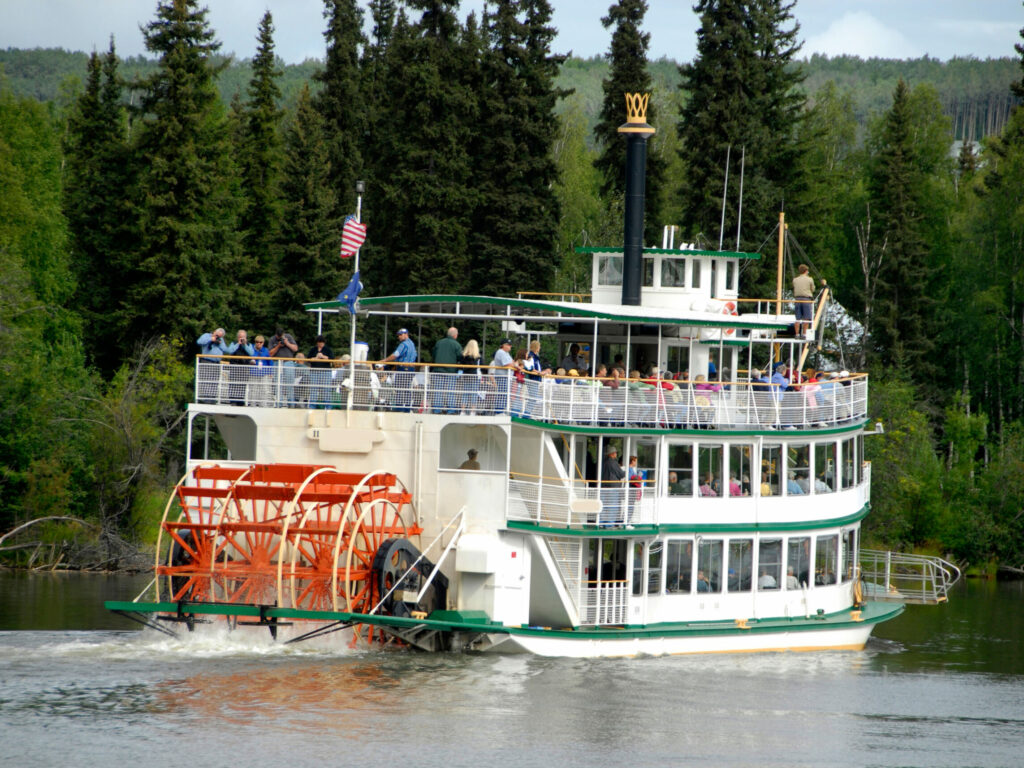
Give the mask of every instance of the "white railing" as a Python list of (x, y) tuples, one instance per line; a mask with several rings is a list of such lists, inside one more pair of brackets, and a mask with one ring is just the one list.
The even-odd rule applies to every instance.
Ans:
[(960, 569), (942, 558), (867, 549), (861, 549), (859, 558), (865, 598), (870, 600), (925, 604), (935, 604), (948, 600), (948, 591), (961, 577)]
[(515, 477), (509, 481), (509, 494), (508, 519), (551, 526), (579, 527), (596, 526), (606, 527), (656, 523), (656, 500), (652, 488), (639, 488), (619, 482), (602, 488), (600, 481), (593, 486), (571, 484), (566, 480), (555, 478)]
[(195, 402), (244, 406), (407, 411), (478, 416), (511, 415), (550, 423), (616, 427), (687, 428), (804, 428), (827, 427), (866, 417), (868, 382), (866, 374), (810, 384), (785, 392), (770, 385), (740, 382), (712, 386), (693, 382), (586, 378), (558, 376), (516, 377), (513, 371), (471, 367), (404, 366), (402, 370), (381, 369), (365, 363), (318, 367), (290, 360), (274, 360), (271, 365), (253, 366), (250, 358), (197, 357)]
[(581, 624), (594, 626), (609, 625), (623, 625), (627, 622), (629, 591), (629, 583), (624, 581), (587, 582), (587, 586), (580, 589), (578, 604)]

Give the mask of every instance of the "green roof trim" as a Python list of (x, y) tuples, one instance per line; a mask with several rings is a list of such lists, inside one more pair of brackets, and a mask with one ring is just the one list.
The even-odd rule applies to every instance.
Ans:
[[(572, 318), (584, 318), (641, 325), (671, 325), (700, 327), (781, 330), (787, 329), (790, 324), (780, 322), (744, 321), (741, 316), (723, 315), (721, 320), (712, 320), (655, 315), (631, 314), (622, 312), (597, 310), (590, 304), (524, 299), (462, 295), (410, 295), (406, 296), (371, 297), (360, 299), (360, 310), (371, 310), (375, 307), (409, 304), (408, 312), (397, 312), (411, 316), (425, 314), (423, 306), (433, 304), (479, 304), (551, 312), (555, 315), (524, 318), (534, 322), (568, 322)], [(338, 301), (326, 301), (303, 304), (306, 310), (347, 308), (347, 303)], [(450, 316), (445, 311), (436, 314)]]
[(812, 531), (845, 526), (862, 521), (869, 514), (870, 506), (866, 503), (861, 509), (854, 513), (837, 518), (778, 523), (676, 524), (638, 525), (633, 527), (603, 528), (571, 528), (520, 521), (507, 521), (507, 529), (546, 535), (594, 538), (599, 537), (627, 538), (652, 537), (668, 534), (693, 534), (786, 533), (805, 530)]
[(867, 422), (866, 418), (830, 428), (801, 428), (780, 430), (771, 428), (753, 429), (701, 429), (633, 427), (600, 426), (596, 424), (587, 425), (565, 424), (536, 420), (521, 416), (511, 415), (511, 422), (522, 426), (533, 427), (550, 431), (586, 434), (697, 436), (706, 438), (715, 437), (722, 439), (737, 437), (777, 436), (787, 438), (800, 437), (810, 438), (825, 435), (840, 435), (861, 430)]
[[(692, 256), (719, 257), (746, 259), (761, 259), (762, 255), (758, 253), (752, 253), (733, 251), (719, 251), (696, 249), (676, 249), (654, 248), (643, 248), (643, 255), (669, 255)], [(574, 249), (576, 253), (584, 254), (602, 253), (623, 254), (623, 247), (593, 246), (579, 246)]]

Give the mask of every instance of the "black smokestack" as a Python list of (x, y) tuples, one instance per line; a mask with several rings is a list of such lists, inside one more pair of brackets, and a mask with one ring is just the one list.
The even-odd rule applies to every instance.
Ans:
[(618, 128), (618, 133), (626, 135), (627, 144), (623, 264), (622, 305), (640, 305), (643, 273), (643, 241), (647, 144), (648, 138), (655, 133), (655, 129), (646, 123), (646, 112), (650, 94), (625, 94), (627, 110), (627, 122)]

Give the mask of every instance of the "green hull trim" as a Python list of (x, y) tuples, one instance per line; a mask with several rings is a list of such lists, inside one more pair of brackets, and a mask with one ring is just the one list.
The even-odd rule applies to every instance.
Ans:
[(645, 626), (628, 626), (617, 628), (560, 628), (525, 626), (505, 626), (489, 620), (483, 612), (435, 611), (428, 619), (421, 619), (327, 611), (312, 611), (241, 604), (179, 603), (167, 602), (154, 603), (106, 601), (104, 605), (108, 610), (127, 613), (190, 615), (213, 615), (243, 617), (264, 617), (268, 619), (297, 619), (361, 623), (405, 629), (423, 628), (444, 631), (542, 636), (573, 640), (638, 639), (659, 637), (712, 636), (829, 630), (849, 628), (859, 625), (880, 623), (898, 616), (905, 609), (902, 604), (868, 602), (857, 612), (849, 609), (814, 617), (748, 619), (741, 624), (734, 621), (704, 621), (654, 624)]

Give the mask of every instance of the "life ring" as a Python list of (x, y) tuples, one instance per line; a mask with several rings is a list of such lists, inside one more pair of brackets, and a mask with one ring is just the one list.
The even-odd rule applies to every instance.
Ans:
[[(722, 314), (734, 316), (738, 316), (736, 301), (725, 301), (722, 306)], [(726, 328), (723, 333), (727, 336), (731, 336), (735, 334), (735, 328)]]

